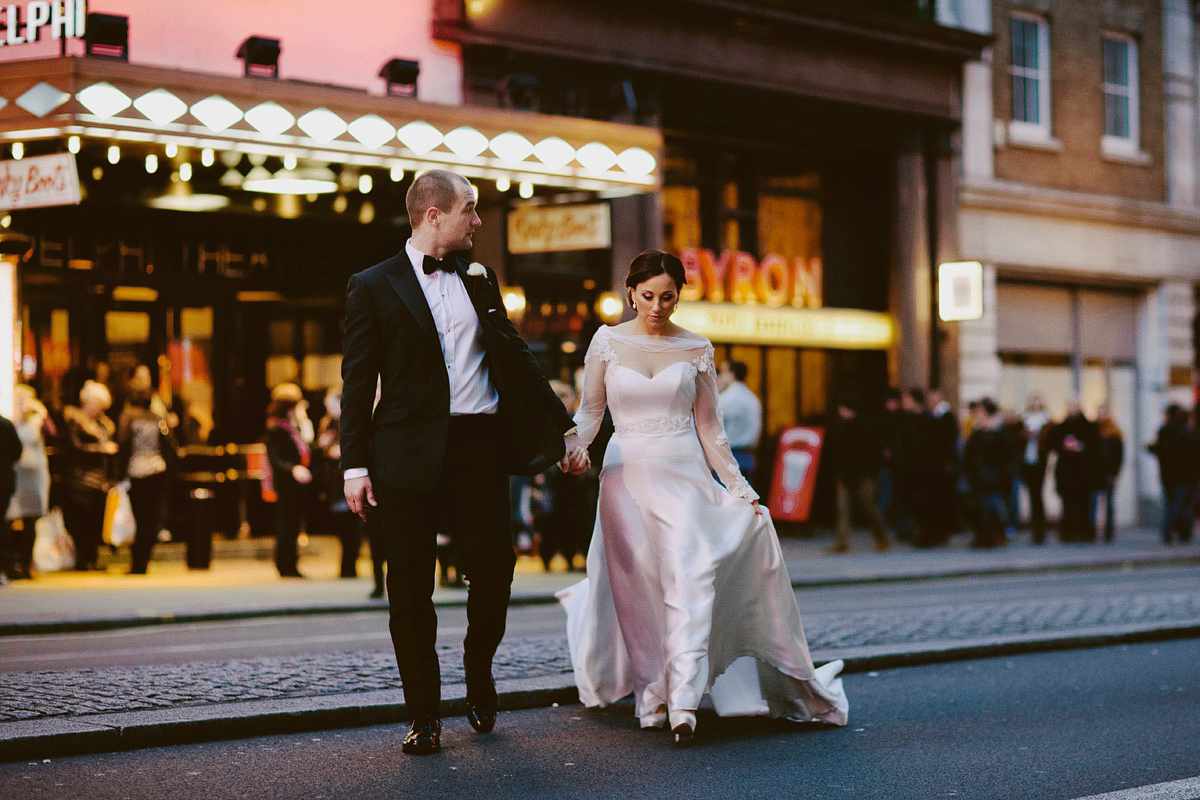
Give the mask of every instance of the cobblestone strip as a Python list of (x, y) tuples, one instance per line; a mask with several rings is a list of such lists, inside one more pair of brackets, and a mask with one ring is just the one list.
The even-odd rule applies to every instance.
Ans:
[[(0, 681), (0, 722), (43, 718), (339, 694), (401, 688), (392, 653), (351, 652), (162, 666), (8, 673)], [(812, 650), (888, 645), (903, 645), (1046, 633), (1079, 632), (1115, 626), (1200, 623), (1200, 593), (1118, 595), (1104, 599), (1065, 599), (943, 605), (858, 613), (807, 614), (804, 627)], [(565, 636), (551, 635), (511, 640), (503, 643), (493, 665), (496, 680), (571, 674)], [(446, 644), (438, 649), (444, 684), (462, 683), (461, 647)]]

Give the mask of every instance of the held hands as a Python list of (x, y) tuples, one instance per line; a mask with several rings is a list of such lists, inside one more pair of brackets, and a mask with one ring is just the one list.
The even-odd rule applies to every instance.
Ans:
[(559, 464), (561, 471), (577, 475), (587, 471), (590, 466), (590, 459), (586, 447), (581, 445), (578, 435), (573, 434), (564, 437), (565, 453)]
[(367, 503), (371, 506), (378, 506), (373, 493), (373, 488), (369, 476), (344, 480), (344, 493), (349, 509), (365, 521)]

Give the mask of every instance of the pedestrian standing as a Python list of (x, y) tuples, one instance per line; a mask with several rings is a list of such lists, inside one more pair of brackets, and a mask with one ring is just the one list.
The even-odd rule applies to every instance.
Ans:
[(135, 521), (136, 532), (132, 546), (130, 574), (146, 574), (162, 523), (163, 498), (167, 487), (168, 449), (172, 446), (167, 422), (151, 409), (151, 389), (139, 382), (131, 382), (126, 392), (126, 406), (119, 417), (115, 440), (118, 447), (118, 475), (129, 482), (129, 498)]
[(763, 413), (761, 400), (744, 384), (748, 373), (747, 365), (740, 361), (730, 360), (722, 363), (718, 370), (717, 379), (719, 391), (718, 405), (732, 452), (742, 474), (753, 486), (756, 476), (757, 451), (761, 434)]
[[(343, 363), (342, 456), (347, 502), (357, 514), (375, 505), (387, 550), (391, 634), (412, 724), (401, 749), (415, 755), (440, 751), (440, 670), (437, 652), (437, 622), (432, 600), (437, 532), (451, 535), (469, 583), (464, 661), (468, 721), (480, 734), (491, 731), (499, 705), (491, 670), (494, 654), (503, 636), (515, 560), (511, 537), (507, 472), (533, 475), (561, 459), (564, 469), (585, 460), (570, 417), (507, 316), (495, 272), (460, 255), (472, 247), (475, 229), (480, 225), (474, 188), (460, 175), (432, 169), (415, 177), (405, 199), (413, 234), (400, 254), (351, 277), (347, 289)], [(372, 415), (372, 403), (381, 378), (381, 398)]]
[(924, 482), (924, 501), (923, 520), (913, 545), (920, 547), (935, 547), (945, 545), (955, 528), (959, 512), (956, 502), (958, 497), (959, 443), (959, 426), (952, 409), (939, 390), (931, 390), (926, 397), (927, 409), (923, 422), (924, 434), (921, 446), (927, 453), (922, 472), (918, 479)]
[(320, 455), (318, 472), (321, 479), (323, 502), (331, 528), (339, 540), (341, 553), (339, 578), (357, 578), (357, 560), (362, 545), (364, 523), (349, 508), (344, 495), (344, 483), (339, 465), (341, 449), (340, 432), (341, 398), (340, 391), (332, 389), (326, 392), (324, 400), (325, 413), (320, 420), (317, 427), (316, 450)]
[[(536, 533), (537, 550), (545, 571), (549, 573), (555, 554), (561, 554), (566, 562), (568, 571), (572, 571), (576, 554), (580, 552), (580, 520), (584, 512), (582, 505), (586, 501), (584, 477), (563, 472), (555, 466), (536, 476), (530, 490), (531, 520), (533, 529)], [(569, 413), (574, 414), (577, 402), (573, 386), (557, 380), (551, 380), (550, 385)]]
[[(7, 417), (0, 416), (0, 502), (7, 508), (14, 491), (15, 483), (15, 475), (14, 468), (22, 453), (22, 444), (14, 425)], [(15, 549), (11, 521), (6, 517), (0, 524), (0, 583), (8, 583), (10, 575), (13, 571), (13, 557)]]
[(1011, 477), (1010, 488), (1006, 497), (1006, 519), (1005, 536), (1006, 540), (1014, 540), (1017, 534), (1020, 517), (1021, 481), (1020, 476), (1023, 461), (1024, 430), (1022, 418), (1014, 409), (1002, 409), (1001, 416), (1003, 421), (1002, 428), (1008, 440), (1010, 458), (1009, 473)]
[(997, 405), (991, 398), (985, 398), (974, 407), (971, 432), (964, 447), (963, 460), (964, 476), (973, 493), (976, 512), (973, 528), (973, 547), (992, 548), (1006, 544), (1007, 507), (1013, 479), (1011, 439)]
[(1196, 489), (1200, 474), (1200, 439), (1188, 422), (1188, 413), (1181, 407), (1172, 403), (1165, 411), (1163, 424), (1148, 449), (1157, 457), (1164, 499), (1163, 506), (1162, 539), (1165, 544), (1172, 544), (1177, 537), (1181, 543), (1190, 542), (1193, 531)]
[(1114, 538), (1115, 511), (1114, 502), (1115, 486), (1123, 463), (1124, 451), (1124, 444), (1121, 430), (1111, 415), (1108, 405), (1101, 405), (1098, 410), (1096, 419), (1099, 435), (1099, 490), (1096, 497), (1104, 503), (1104, 542), (1112, 542)]
[(1033, 394), (1028, 397), (1026, 411), (1022, 418), (1023, 438), (1023, 452), (1020, 476), (1029, 496), (1032, 539), (1034, 544), (1044, 544), (1046, 523), (1044, 501), (1044, 483), (1048, 464), (1046, 438), (1051, 428), (1049, 415), (1040, 396)]
[(87, 380), (79, 391), (79, 407), (69, 406), (64, 409), (65, 434), (62, 438), (67, 466), (67, 489), (64, 507), (64, 522), (75, 544), (76, 556), (75, 570), (99, 570), (98, 557), (102, 536), (107, 492), (111, 485), (113, 458), (119, 449), (113, 439), (116, 427), (106, 413), (111, 405), (111, 395), (106, 385), (94, 380)]
[(824, 448), (833, 470), (835, 484), (837, 513), (834, 544), (827, 549), (827, 553), (846, 553), (851, 551), (851, 524), (852, 502), (856, 503), (866, 517), (875, 541), (875, 550), (882, 552), (890, 548), (889, 535), (876, 502), (876, 481), (881, 461), (882, 447), (878, 431), (868, 418), (861, 414), (857, 398), (845, 398), (837, 404), (836, 415), (829, 428)]
[(15, 488), (6, 516), (11, 530), (14, 522), (20, 524), (20, 530), (13, 530), (12, 566), (9, 578), (26, 579), (32, 577), (32, 562), (37, 520), (49, 512), (50, 475), (43, 430), (54, 424), (49, 421), (47, 409), (38, 399), (32, 387), (22, 384), (15, 387), (16, 409), (14, 425), (22, 445), (21, 456), (14, 468)]
[(313, 477), (310, 467), (311, 451), (299, 428), (297, 407), (304, 401), (300, 387), (292, 383), (284, 383), (274, 388), (269, 408), (265, 439), (271, 487), (277, 499), (275, 505), (275, 561), (280, 577), (303, 578), (298, 569), (298, 540), (301, 530), (307, 487), (312, 483)]
[(1066, 418), (1053, 427), (1049, 436), (1048, 450), (1056, 454), (1057, 460), (1054, 473), (1056, 488), (1062, 502), (1062, 514), (1060, 520), (1060, 539), (1064, 542), (1094, 542), (1096, 533), (1094, 518), (1089, 517), (1092, 511), (1092, 496), (1098, 487), (1099, 463), (1099, 433), (1096, 424), (1085, 416), (1078, 399), (1069, 400)]

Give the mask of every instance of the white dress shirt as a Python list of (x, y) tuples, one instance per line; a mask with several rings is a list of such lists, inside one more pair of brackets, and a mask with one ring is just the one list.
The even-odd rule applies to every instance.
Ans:
[(762, 406), (756, 395), (743, 382), (736, 381), (718, 394), (718, 407), (721, 413), (730, 448), (749, 448), (757, 446), (761, 431), (762, 419)]
[[(470, 414), (493, 414), (498, 412), (499, 396), (490, 380), (481, 325), (462, 279), (458, 274), (438, 270), (426, 276), (423, 269), (424, 254), (415, 249), (410, 239), (406, 242), (405, 251), (429, 306), (437, 331), (449, 382), (451, 416)], [(367, 476), (368, 470), (364, 468), (352, 468), (344, 472), (345, 479)]]

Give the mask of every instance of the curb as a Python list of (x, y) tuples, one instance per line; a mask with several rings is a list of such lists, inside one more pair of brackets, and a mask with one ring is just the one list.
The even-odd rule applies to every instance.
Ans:
[[(389, 609), (386, 599), (335, 605), (317, 605), (186, 613), (168, 613), (106, 618), (88, 618), (0, 623), (0, 637), (26, 635), (91, 632), (140, 627), (278, 617), (343, 614), (369, 612), (385, 612)], [(1135, 569), (1141, 567), (1200, 565), (1200, 554), (1159, 558), (1145, 557), (1095, 563), (1037, 564), (988, 567), (966, 567), (933, 571), (883, 575), (871, 574), (818, 578), (792, 577), (793, 589), (812, 589), (827, 586), (849, 586), (873, 583), (898, 583), (980, 576)], [(558, 602), (553, 593), (541, 594), (512, 595), (509, 606), (551, 605)], [(461, 597), (434, 600), (437, 607), (466, 607), (466, 593)]]
[[(260, 618), (376, 612), (387, 612), (389, 607), (386, 599), (337, 605), (294, 606), (186, 613), (169, 613), (103, 618), (89, 618), (0, 623), (0, 637), (8, 636), (88, 632), (140, 627)], [(509, 607), (552, 604), (558, 602), (554, 595), (529, 594), (510, 598)], [(435, 607), (466, 607), (466, 593), (462, 597), (436, 600)]]
[[(408, 717), (401, 689), (372, 692), (140, 711), (0, 723), (0, 762), (44, 759), (176, 745), (407, 722)], [(1151, 627), (1127, 625), (1073, 633), (1033, 634), (1017, 637), (925, 644), (915, 649), (876, 647), (819, 652), (822, 662), (842, 657), (847, 674), (964, 660), (1200, 637), (1200, 622)], [(555, 676), (499, 681), (500, 710), (508, 711), (578, 703), (578, 694), (570, 674)], [(465, 684), (443, 686), (442, 716), (447, 717), (465, 715)]]

